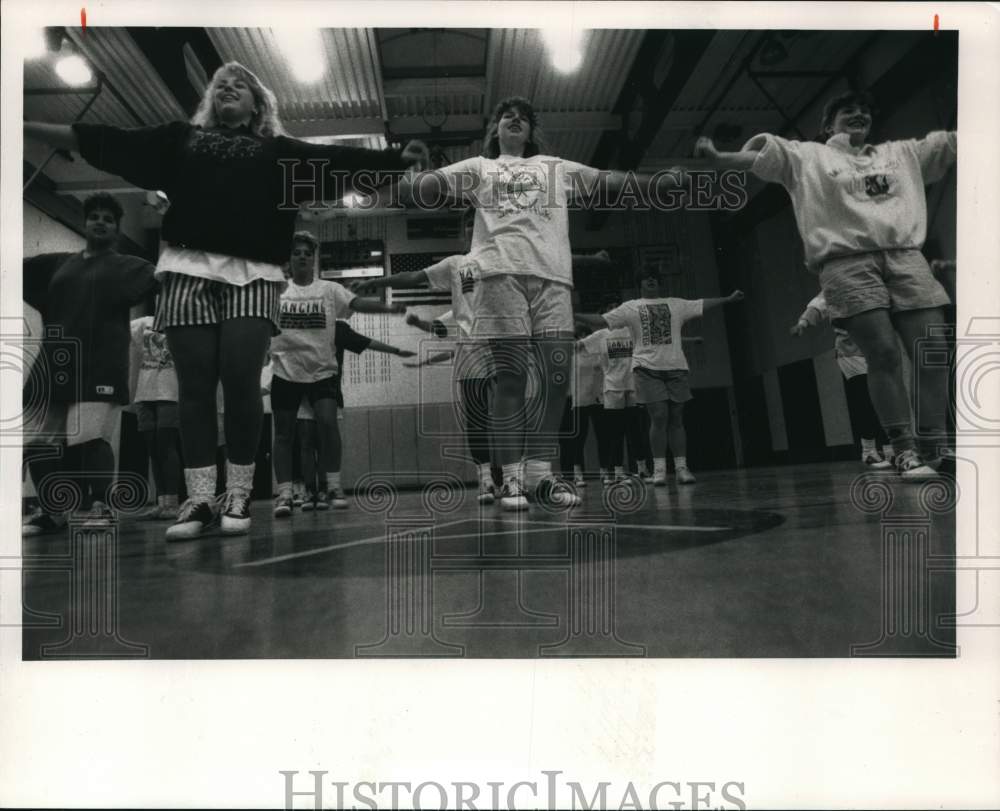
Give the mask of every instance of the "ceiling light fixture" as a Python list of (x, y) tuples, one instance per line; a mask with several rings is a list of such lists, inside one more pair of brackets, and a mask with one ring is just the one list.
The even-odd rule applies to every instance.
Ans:
[(583, 50), (584, 30), (569, 26), (542, 29), (541, 34), (553, 66), (558, 71), (565, 73), (573, 72), (579, 68), (583, 60)]
[(271, 29), (278, 46), (292, 73), (297, 80), (304, 83), (314, 83), (326, 75), (326, 65), (320, 29), (311, 28), (305, 29)]
[(85, 59), (76, 52), (70, 42), (64, 39), (55, 66), (55, 70), (58, 76), (67, 84), (74, 87), (88, 85), (93, 79), (93, 72)]

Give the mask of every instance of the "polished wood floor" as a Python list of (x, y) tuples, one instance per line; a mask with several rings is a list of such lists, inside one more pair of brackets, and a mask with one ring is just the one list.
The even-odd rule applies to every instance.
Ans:
[(251, 535), (168, 544), (163, 539), (164, 525), (125, 517), (110, 531), (73, 527), (63, 535), (24, 540), (24, 658), (240, 658), (640, 656), (659, 657), (755, 657), (954, 656), (954, 519), (948, 483), (913, 485), (891, 475), (865, 474), (855, 462), (701, 473), (695, 486), (622, 486), (608, 490), (591, 481), (582, 506), (566, 512), (505, 513), (497, 506), (479, 507), (473, 491), (378, 492), (352, 498), (350, 509), (272, 519), (270, 502), (256, 502)]

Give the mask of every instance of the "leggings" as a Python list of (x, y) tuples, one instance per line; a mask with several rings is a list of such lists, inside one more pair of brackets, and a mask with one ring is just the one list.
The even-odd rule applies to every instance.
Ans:
[(598, 433), (598, 424), (603, 407), (598, 404), (594, 404), (578, 407), (573, 407), (571, 399), (567, 398), (559, 433), (560, 434), (561, 464), (564, 473), (570, 474), (577, 465), (585, 470), (585, 460), (584, 455), (590, 424), (594, 425), (595, 433)]
[(878, 439), (880, 445), (885, 445), (888, 441), (882, 429), (869, 394), (867, 375), (861, 374), (845, 379), (845, 387), (851, 423), (856, 439)]
[(491, 459), (490, 424), (490, 399), (493, 386), (493, 378), (471, 378), (461, 380), (461, 400), (465, 431), (470, 454), (477, 465), (490, 463)]

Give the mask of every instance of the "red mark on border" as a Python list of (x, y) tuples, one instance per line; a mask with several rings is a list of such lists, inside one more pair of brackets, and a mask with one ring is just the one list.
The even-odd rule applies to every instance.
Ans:
[(935, 32), (939, 31), (939, 15), (935, 13), (934, 17), (934, 21), (933, 28)]
[(87, 20), (86, 7), (82, 7), (80, 13), (82, 32), (86, 32)]

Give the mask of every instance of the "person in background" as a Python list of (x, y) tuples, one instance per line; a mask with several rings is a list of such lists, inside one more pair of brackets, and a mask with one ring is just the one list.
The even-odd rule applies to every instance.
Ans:
[[(41, 389), (28, 394), (29, 399), (45, 401), (36, 421), (25, 426), (24, 456), (39, 495), (45, 491), (45, 479), (58, 474), (73, 480), (81, 492), (83, 509), (91, 509), (90, 521), (104, 524), (114, 519), (109, 507), (109, 495), (114, 483), (116, 459), (110, 443), (120, 422), (122, 405), (129, 403), (130, 309), (147, 299), (156, 288), (153, 265), (141, 258), (116, 253), (124, 209), (116, 198), (103, 192), (89, 196), (83, 203), (86, 248), (78, 253), (48, 253), (23, 260), (23, 301), (40, 312), (45, 329), (41, 356), (28, 383)], [(23, 535), (30, 536), (60, 531), (66, 524), (66, 516), (41, 510), (27, 518), (22, 528)]]
[[(873, 470), (891, 469), (893, 465), (884, 452), (888, 442), (880, 425), (869, 395), (867, 378), (868, 368), (863, 354), (844, 329), (835, 326), (835, 356), (845, 382), (845, 388), (852, 424), (861, 444), (861, 459), (866, 468)], [(793, 336), (800, 337), (807, 329), (818, 326), (824, 319), (829, 319), (829, 313), (823, 294), (820, 293), (810, 301), (790, 331)], [(889, 447), (889, 459), (893, 455)], [(880, 438), (883, 450), (879, 448)]]

